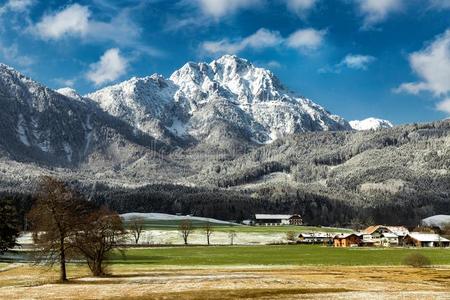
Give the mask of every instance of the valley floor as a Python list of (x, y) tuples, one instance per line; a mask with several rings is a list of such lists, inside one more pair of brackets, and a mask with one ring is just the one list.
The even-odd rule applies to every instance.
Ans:
[(417, 269), (405, 267), (323, 266), (238, 266), (226, 267), (222, 266), (198, 267), (151, 267), (140, 265), (114, 265), (110, 270), (111, 276), (103, 278), (91, 278), (84, 267), (70, 266), (71, 281), (67, 284), (56, 284), (57, 273), (48, 269), (20, 264), (7, 268), (0, 269), (0, 294), (3, 299), (175, 299), (180, 300), (203, 299), (321, 299), (450, 299), (450, 267), (440, 267)]
[[(69, 283), (59, 285), (57, 267), (36, 266), (16, 261), (11, 263), (0, 263), (0, 299), (172, 299), (181, 300), (204, 299), (344, 299), (450, 299), (450, 249), (446, 248), (425, 249), (401, 248), (337, 248), (314, 245), (277, 245), (273, 246), (209, 246), (127, 248), (124, 256), (116, 252), (111, 256), (107, 276), (100, 278), (93, 278), (84, 264), (68, 264)], [(434, 267), (414, 268), (402, 265), (404, 258), (412, 253), (419, 253), (429, 258)]]

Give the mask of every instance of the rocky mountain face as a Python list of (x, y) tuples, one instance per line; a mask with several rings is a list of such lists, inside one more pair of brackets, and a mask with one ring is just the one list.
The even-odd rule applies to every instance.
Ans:
[(104, 111), (127, 122), (134, 127), (159, 139), (168, 140), (171, 135), (183, 139), (193, 139), (197, 141), (216, 144), (228, 139), (241, 139), (261, 144), (269, 143), (286, 134), (312, 131), (337, 130), (347, 130), (352, 129), (347, 121), (338, 116), (330, 114), (325, 109), (306, 98), (297, 96), (286, 89), (270, 71), (256, 67), (246, 60), (233, 56), (226, 55), (210, 63), (188, 63), (173, 73), (168, 80), (159, 75), (142, 78), (135, 78), (85, 96), (98, 103)]
[(371, 117), (363, 120), (354, 120), (349, 122), (350, 126), (355, 130), (361, 131), (368, 130), (376, 130), (395, 127), (394, 126), (390, 121)]

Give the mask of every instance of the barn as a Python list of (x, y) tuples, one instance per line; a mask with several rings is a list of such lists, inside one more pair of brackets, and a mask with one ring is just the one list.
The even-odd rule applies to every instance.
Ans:
[(426, 233), (412, 232), (406, 236), (404, 240), (406, 245), (417, 247), (449, 247), (450, 245), (450, 240), (447, 239), (442, 237), (437, 234)]
[(301, 216), (297, 214), (290, 215), (278, 214), (255, 214), (255, 224), (261, 226), (271, 226), (292, 225), (302, 225), (303, 223)]

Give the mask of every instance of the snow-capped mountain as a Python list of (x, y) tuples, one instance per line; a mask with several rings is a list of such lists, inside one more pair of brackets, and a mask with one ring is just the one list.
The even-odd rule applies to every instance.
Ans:
[(308, 99), (289, 92), (271, 72), (262, 68), (258, 68), (246, 60), (234, 56), (226, 55), (210, 63), (195, 63), (189, 62), (166, 79), (159, 75), (142, 78), (135, 78), (90, 94), (86, 97), (98, 103), (103, 110), (125, 121), (136, 128), (158, 138), (171, 134), (182, 138), (191, 137), (198, 140), (216, 143), (230, 135), (231, 138), (240, 138), (262, 143), (267, 143), (287, 134), (310, 131), (339, 130), (351, 130), (349, 123), (340, 117), (331, 114), (322, 107)]
[[(267, 143), (287, 134), (311, 131), (344, 130), (351, 129), (347, 121), (330, 113), (310, 100), (289, 92), (270, 71), (256, 67), (246, 60), (227, 55), (210, 63), (188, 63), (167, 78), (157, 75), (131, 79), (84, 96), (69, 88), (53, 90), (38, 83), (5, 65), (0, 66), (0, 155), (22, 161), (49, 163), (53, 165), (79, 165), (87, 162), (102, 165), (119, 164), (124, 161), (128, 164), (152, 151), (195, 144), (209, 145), (233, 151), (253, 145)], [(139, 164), (146, 164), (146, 160), (140, 160)]]
[(354, 120), (349, 122), (350, 126), (355, 130), (361, 131), (368, 130), (376, 130), (395, 127), (394, 126), (390, 121), (371, 117), (363, 120)]
[[(111, 157), (109, 152), (119, 143), (125, 143), (131, 147), (136, 144), (145, 144), (145, 137), (135, 135), (132, 128), (124, 122), (105, 113), (97, 107), (96, 103), (77, 95), (75, 91), (66, 89), (57, 92), (38, 83), (5, 65), (0, 64), (0, 153), (4, 156), (20, 161), (44, 162), (54, 165), (75, 165), (88, 160), (91, 155), (95, 155), (97, 160), (103, 157)], [(113, 149), (117, 155), (117, 149)]]

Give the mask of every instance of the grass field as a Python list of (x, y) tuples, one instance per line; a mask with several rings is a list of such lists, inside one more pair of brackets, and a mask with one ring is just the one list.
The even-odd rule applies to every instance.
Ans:
[(393, 248), (339, 248), (305, 245), (283, 245), (281, 246), (246, 246), (192, 247), (138, 248), (125, 250), (127, 256), (123, 257), (117, 254), (111, 257), (111, 264), (133, 264), (191, 266), (207, 266), (216, 265), (221, 266), (232, 265), (322, 265), (326, 266), (335, 265), (357, 266), (378, 265), (388, 266), (393, 265), (401, 265), (404, 259), (408, 254), (418, 252), (428, 257), (434, 265), (450, 265), (450, 249), (415, 249)]

